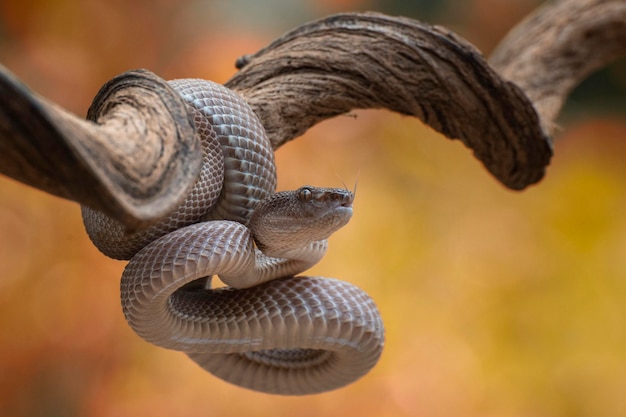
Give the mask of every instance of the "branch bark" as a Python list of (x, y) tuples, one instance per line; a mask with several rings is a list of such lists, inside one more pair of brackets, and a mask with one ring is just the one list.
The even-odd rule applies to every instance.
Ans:
[(473, 46), (448, 30), (404, 18), (392, 17), (376, 13), (356, 14), (352, 13), (333, 16), (300, 27), (286, 34), (239, 64), (244, 66), (226, 85), (243, 95), (260, 117), (275, 148), (296, 137), (320, 121), (357, 108), (384, 108), (403, 114), (417, 117), (446, 136), (462, 140), (494, 176), (511, 189), (521, 189), (541, 179), (551, 156), (550, 142), (538, 124), (539, 119), (532, 104), (517, 86), (501, 79)]
[[(626, 3), (622, 0), (562, 0), (549, 3), (511, 32), (491, 58), (491, 66), (472, 45), (447, 29), (404, 18), (372, 13), (341, 14), (306, 24), (280, 37), (262, 50), (238, 61), (240, 69), (226, 85), (243, 95), (260, 117), (276, 149), (320, 121), (359, 108), (382, 108), (417, 117), (449, 138), (460, 139), (498, 180), (511, 189), (522, 189), (540, 180), (552, 155), (550, 135), (554, 133), (554, 121), (569, 91), (592, 71), (626, 54)], [(176, 207), (196, 180), (202, 157), (191, 117), (180, 97), (161, 79), (145, 70), (123, 74), (105, 85), (94, 100), (86, 122), (33, 93), (0, 66), (0, 172), (19, 181), (107, 213), (132, 229), (157, 221)]]
[(88, 114), (88, 121), (82, 119), (30, 91), (4, 68), (0, 68), (0, 173), (52, 194), (96, 208), (119, 220), (130, 228), (139, 228), (169, 213), (184, 197), (198, 174), (201, 164), (200, 144), (194, 133), (193, 121), (183, 101), (162, 79), (147, 71), (133, 71), (120, 75), (104, 85), (95, 98)]
[(626, 55), (626, 2), (622, 0), (576, 0), (550, 3), (538, 9), (512, 30), (493, 53), (489, 61), (500, 75), (518, 85), (532, 102), (541, 118), (541, 123), (544, 129), (550, 136), (556, 132), (556, 119), (566, 98), (572, 89), (591, 73), (609, 64), (618, 58)]

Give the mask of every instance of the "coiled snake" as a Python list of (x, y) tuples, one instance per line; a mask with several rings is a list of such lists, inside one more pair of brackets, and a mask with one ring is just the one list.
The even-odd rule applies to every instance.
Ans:
[[(129, 324), (140, 337), (159, 346), (182, 351), (206, 370), (229, 382), (258, 391), (288, 395), (312, 394), (338, 388), (359, 378), (374, 366), (382, 351), (384, 332), (379, 314), (371, 298), (356, 286), (334, 279), (317, 277), (293, 277), (319, 261), (326, 251), (326, 240), (333, 232), (347, 223), (352, 215), (353, 194), (348, 190), (305, 187), (292, 191), (275, 193), (276, 179), (273, 152), (260, 122), (244, 100), (225, 87), (205, 80), (186, 79), (169, 82), (193, 110), (197, 133), (201, 136), (204, 160), (202, 171), (193, 189), (176, 211), (158, 224), (136, 232), (126, 232), (123, 226), (101, 213), (83, 207), (83, 219), (90, 238), (103, 253), (116, 259), (130, 259), (121, 279), (121, 293), (123, 312)], [(229, 286), (211, 290), (212, 275), (217, 275)]]

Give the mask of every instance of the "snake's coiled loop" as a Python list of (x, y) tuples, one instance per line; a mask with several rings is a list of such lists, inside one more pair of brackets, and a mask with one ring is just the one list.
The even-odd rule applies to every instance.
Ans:
[(93, 243), (107, 256), (117, 259), (129, 259), (142, 248), (154, 240), (176, 229), (205, 220), (218, 219), (234, 220), (246, 224), (257, 202), (273, 194), (276, 187), (276, 175), (273, 151), (259, 120), (243, 99), (222, 85), (201, 79), (181, 79), (168, 82), (188, 104), (194, 115), (196, 134), (200, 136), (204, 161), (199, 177), (191, 191), (181, 205), (165, 219), (148, 228), (133, 232), (127, 232), (122, 224), (102, 213), (83, 206), (82, 213), (86, 229)]
[[(161, 222), (146, 229), (130, 233), (113, 220), (88, 208), (83, 208), (83, 217), (89, 236), (102, 253), (121, 259), (131, 259), (123, 274), (121, 285), (123, 311), (131, 327), (147, 341), (166, 348), (184, 351), (203, 368), (226, 381), (258, 391), (289, 395), (312, 394), (340, 387), (362, 376), (374, 366), (382, 351), (384, 333), (380, 316), (371, 298), (360, 289), (348, 283), (320, 277), (292, 277), (319, 261), (325, 252), (327, 236), (349, 221), (352, 211), (353, 194), (345, 190), (304, 187), (297, 191), (274, 194), (276, 181), (273, 153), (261, 123), (243, 99), (221, 85), (202, 80), (174, 80), (171, 85), (193, 109), (197, 133), (201, 136), (204, 160), (202, 172), (191, 192), (178, 209)], [(219, 275), (229, 288), (209, 289), (212, 275)], [(261, 253), (255, 246), (255, 240), (267, 253)]]

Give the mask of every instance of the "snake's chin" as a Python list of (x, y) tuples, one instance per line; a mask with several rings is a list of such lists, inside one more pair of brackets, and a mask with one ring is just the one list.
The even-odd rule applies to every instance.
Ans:
[(336, 230), (344, 226), (348, 223), (352, 216), (353, 212), (352, 206), (342, 206), (344, 205), (336, 207), (332, 210), (333, 228)]

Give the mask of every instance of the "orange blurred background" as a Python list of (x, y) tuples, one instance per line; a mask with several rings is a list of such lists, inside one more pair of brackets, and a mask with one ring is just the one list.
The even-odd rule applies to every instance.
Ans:
[[(360, 111), (322, 123), (277, 152), (280, 190), (304, 185), (337, 186), (359, 182), (352, 223), (331, 237), (329, 254), (311, 273), (348, 280), (366, 290), (377, 301), (387, 328), (387, 340), (382, 359), (370, 374), (348, 387), (322, 395), (292, 398), (259, 394), (230, 385), (202, 371), (183, 354), (154, 347), (141, 340), (126, 326), (119, 303), (119, 278), (125, 263), (104, 258), (89, 242), (82, 225), (78, 206), (1, 177), (0, 182), (0, 416), (302, 416), (483, 416), (487, 417), (626, 416), (626, 216), (626, 141), (626, 66), (622, 60), (576, 91), (562, 119), (563, 130), (556, 143), (556, 153), (545, 180), (524, 192), (512, 192), (499, 185), (460, 143), (445, 139), (413, 119), (381, 111)], [(357, 0), (258, 1), (126, 0), (18, 0), (0, 2), (0, 61), (35, 91), (83, 116), (100, 85), (125, 70), (142, 67), (167, 78), (201, 77), (224, 83), (235, 71), (233, 64), (238, 56), (255, 51), (290, 28), (331, 13), (353, 10), (379, 10), (449, 26), (488, 53), (514, 23), (540, 3), (532, 0), (363, 1)]]

